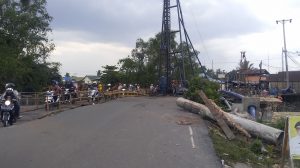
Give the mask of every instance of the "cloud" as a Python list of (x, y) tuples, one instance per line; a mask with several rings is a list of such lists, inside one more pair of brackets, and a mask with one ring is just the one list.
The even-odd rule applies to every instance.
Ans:
[(61, 73), (64, 74), (68, 71), (72, 75), (84, 76), (88, 74), (91, 75), (95, 75), (97, 70), (100, 70), (102, 66), (109, 65), (113, 65), (117, 63), (119, 59), (125, 57), (127, 53), (129, 53), (131, 49), (117, 44), (101, 43), (96, 43), (74, 42), (61, 41), (56, 43), (57, 46), (51, 57), (51, 61), (57, 61), (62, 63), (63, 65), (61, 69)]
[(125, 44), (134, 43), (138, 37), (160, 31), (161, 7), (161, 0), (141, 1), (136, 0), (132, 1), (110, 0), (88, 0), (84, 1), (74, 0), (52, 0), (48, 2), (48, 7), (49, 13), (55, 18), (52, 25), (54, 29), (61, 31), (73, 31), (84, 32), (86, 38), (91, 41), (112, 42), (124, 43)]
[[(88, 0), (84, 1), (74, 0), (52, 0), (48, 2), (48, 7), (50, 14), (54, 16), (53, 27), (58, 30), (67, 30), (85, 32), (87, 38), (94, 41), (132, 43), (138, 38), (147, 36), (160, 32), (162, 11), (162, 0), (132, 0), (128, 1), (116, 0)], [(261, 30), (263, 25), (258, 19), (254, 17), (246, 7), (232, 0), (218, 1), (220, 0), (202, 1), (194, 1), (188, 2), (182, 1), (182, 6), (187, 27), (189, 28), (194, 27), (196, 21), (200, 27), (196, 27), (201, 31), (205, 38), (225, 37), (254, 32)], [(176, 30), (176, 15), (173, 15), (173, 26)]]
[[(152, 37), (161, 30), (162, 0), (130, 0), (126, 1), (120, 0), (50, 0), (47, 7), (49, 12), (54, 18), (52, 25), (54, 31), (52, 36), (56, 45), (56, 50), (53, 54), (53, 60), (59, 61), (63, 63), (62, 72), (72, 72), (80, 74), (89, 74), (93, 73), (103, 65), (110, 64), (116, 64), (119, 58), (125, 57), (130, 54), (130, 50), (134, 47), (136, 39), (141, 38), (146, 39)], [(291, 18), (295, 19), (292, 24), (287, 25), (287, 39), (288, 49), (291, 51), (299, 50), (297, 33), (300, 28), (299, 13), (300, 3), (296, 0), (280, 0), (276, 1), (270, 0), (255, 1), (251, 0), (215, 0), (203, 1), (195, 0), (183, 1), (181, 3), (186, 27), (193, 42), (196, 47), (201, 53), (199, 56), (201, 60), (206, 66), (210, 67), (213, 59), (215, 63), (214, 68), (221, 68), (226, 70), (230, 70), (236, 67), (239, 59), (239, 54), (241, 50), (246, 50), (250, 61), (258, 65), (258, 60), (266, 60), (269, 54), (270, 63), (274, 67), (278, 67), (272, 71), (276, 72), (281, 64), (280, 60), (281, 56), (282, 38), (282, 26), (276, 25), (275, 20), (280, 19)], [(176, 14), (172, 14), (172, 23), (173, 29), (177, 29)], [(175, 0), (171, 0), (173, 5)]]

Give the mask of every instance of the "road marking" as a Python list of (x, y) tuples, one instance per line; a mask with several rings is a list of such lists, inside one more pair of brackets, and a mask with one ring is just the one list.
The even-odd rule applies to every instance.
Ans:
[(190, 135), (193, 136), (193, 131), (190, 125), (189, 127)]
[(194, 142), (193, 131), (190, 125), (189, 128), (190, 136), (192, 147), (194, 150), (196, 147)]

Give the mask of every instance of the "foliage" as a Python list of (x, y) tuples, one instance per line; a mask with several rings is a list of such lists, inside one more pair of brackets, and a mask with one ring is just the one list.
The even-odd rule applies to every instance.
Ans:
[[(122, 76), (124, 78), (119, 81), (126, 83), (138, 83), (143, 86), (148, 86), (151, 84), (158, 84), (159, 76), (164, 74), (165, 68), (164, 63), (165, 59), (161, 57), (161, 51), (160, 40), (161, 36), (159, 32), (156, 36), (146, 41), (142, 39), (137, 39), (136, 43), (136, 47), (132, 50), (130, 55), (125, 58), (119, 60), (118, 64), (120, 67), (121, 78)], [(194, 75), (200, 73), (200, 69), (194, 57), (191, 58), (187, 55), (191, 55), (192, 53), (191, 47), (185, 43), (181, 44), (176, 43), (174, 33), (171, 38), (171, 45), (172, 51), (178, 51), (181, 47), (186, 48), (182, 58), (179, 54), (175, 55), (171, 61), (171, 68), (172, 74), (170, 78), (178, 80), (181, 76), (180, 72), (179, 67), (182, 67), (182, 59), (186, 63), (184, 67), (187, 80), (193, 79)], [(193, 74), (192, 67), (194, 67), (194, 72)]]
[(54, 45), (48, 38), (47, 34), (51, 31), (50, 24), (52, 17), (46, 12), (46, 0), (23, 0), (19, 1), (9, 0), (0, 0), (0, 73), (1, 71), (0, 80), (0, 85), (2, 86), (8, 82), (12, 82), (16, 83), (18, 89), (25, 91), (39, 90), (53, 79), (60, 79), (59, 72), (58, 74), (60, 64), (56, 63), (49, 63), (45, 61), (49, 56), (50, 52), (54, 49)]
[[(273, 165), (274, 164), (279, 163), (280, 159), (280, 153), (274, 153), (274, 151), (270, 149), (270, 153), (263, 155), (258, 152), (253, 152), (252, 150), (258, 151), (259, 150), (255, 150), (261, 145), (261, 141), (259, 140), (254, 140), (254, 142), (248, 143), (239, 139), (231, 140), (224, 139), (224, 137), (220, 136), (220, 132), (217, 130), (213, 129), (211, 130), (210, 131), (210, 135), (212, 139), (217, 155), (226, 162), (230, 164), (237, 163), (237, 162), (251, 164), (252, 167), (272, 167)], [(275, 148), (273, 147), (267, 146), (269, 147), (267, 148)]]
[(253, 141), (250, 146), (250, 150), (256, 154), (261, 154), (262, 143), (261, 140), (257, 139)]
[(250, 70), (254, 69), (253, 65), (254, 64), (249, 62), (251, 61), (247, 61), (246, 57), (245, 57), (241, 59), (239, 65), (238, 70), (245, 71), (245, 70), (249, 70), (250, 68)]
[(265, 122), (261, 121), (263, 124), (268, 125), (275, 128), (282, 130), (284, 130), (285, 126), (285, 122), (286, 122), (284, 117), (281, 117), (275, 120), (276, 121), (269, 122)]
[(210, 99), (217, 101), (219, 100), (219, 92), (218, 94), (219, 85), (216, 83), (203, 78), (197, 77), (190, 81), (189, 88), (188, 92), (184, 95), (187, 99), (201, 103), (203, 103), (198, 93), (199, 90), (203, 90), (203, 91), (207, 96)]
[(104, 83), (109, 84), (107, 83), (114, 85), (118, 83), (119, 81), (120, 83), (121, 78), (121, 74), (119, 73), (118, 68), (117, 66), (111, 66), (107, 65), (102, 67), (104, 69), (102, 74), (101, 77), (101, 81)]

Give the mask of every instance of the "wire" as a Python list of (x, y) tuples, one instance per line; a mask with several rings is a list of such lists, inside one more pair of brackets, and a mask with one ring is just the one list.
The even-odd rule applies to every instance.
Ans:
[(194, 14), (193, 10), (190, 10), (194, 21), (193, 22), (196, 28), (196, 31), (199, 37), (203, 48), (207, 56), (208, 58), (209, 56), (208, 51), (203, 39), (203, 37), (199, 30), (199, 26), (196, 18)]
[(291, 61), (292, 59), (293, 63), (300, 67), (300, 63), (293, 58), (289, 55), (288, 56), (290, 59)]

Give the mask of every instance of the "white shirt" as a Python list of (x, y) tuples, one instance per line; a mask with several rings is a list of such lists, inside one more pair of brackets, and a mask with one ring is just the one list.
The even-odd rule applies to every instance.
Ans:
[(298, 135), (295, 137), (291, 138), (290, 143), (290, 151), (291, 155), (296, 155), (300, 156), (300, 136)]

